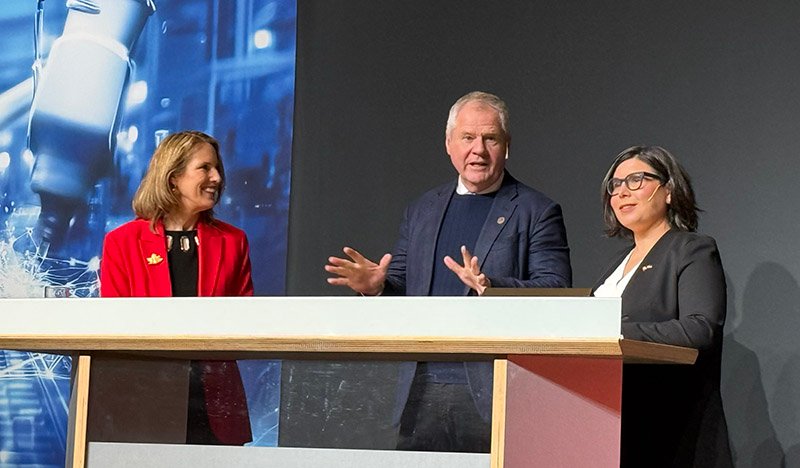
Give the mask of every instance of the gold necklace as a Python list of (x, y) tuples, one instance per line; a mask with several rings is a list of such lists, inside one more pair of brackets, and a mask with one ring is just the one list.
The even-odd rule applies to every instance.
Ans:
[[(185, 235), (181, 235), (179, 239), (179, 245), (182, 252), (187, 252), (191, 249), (191, 245), (189, 237)], [(171, 252), (174, 243), (173, 236), (168, 234), (166, 235), (167, 239), (167, 250)], [(196, 245), (199, 245), (199, 240), (196, 235), (194, 238)]]

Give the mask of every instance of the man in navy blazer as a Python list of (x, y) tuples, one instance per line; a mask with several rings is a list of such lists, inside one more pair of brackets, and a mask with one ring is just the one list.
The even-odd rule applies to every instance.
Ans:
[[(445, 146), (458, 175), (458, 179), (427, 192), (407, 208), (394, 251), (375, 263), (348, 246), (343, 251), (349, 258), (330, 257), (326, 270), (337, 276), (327, 279), (330, 284), (347, 286), (364, 295), (459, 296), (483, 293), (487, 287), (571, 287), (571, 271), (566, 234), (560, 207), (546, 196), (516, 180), (505, 169), (510, 137), (507, 105), (495, 95), (473, 91), (459, 99), (451, 108), (447, 123)], [(488, 362), (462, 363), (402, 363), (397, 400), (393, 421), (400, 424), (399, 449), (485, 452), (489, 450), (492, 378), (492, 364)]]

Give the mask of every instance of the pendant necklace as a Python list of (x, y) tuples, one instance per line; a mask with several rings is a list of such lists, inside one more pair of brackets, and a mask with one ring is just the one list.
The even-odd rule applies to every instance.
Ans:
[[(182, 235), (179, 240), (179, 245), (182, 252), (187, 252), (190, 250), (191, 246), (190, 240), (188, 236)], [(171, 252), (173, 245), (173, 235), (167, 235), (167, 250)], [(195, 235), (195, 239), (197, 242), (197, 238)]]

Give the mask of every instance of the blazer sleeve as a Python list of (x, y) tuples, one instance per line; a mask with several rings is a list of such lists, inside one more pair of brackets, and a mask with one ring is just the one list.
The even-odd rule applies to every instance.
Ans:
[[(662, 286), (673, 288), (677, 303), (677, 314), (671, 313), (674, 318), (656, 322), (622, 322), (622, 331), (625, 338), (685, 346), (704, 349), (713, 345), (724, 324), (726, 309), (726, 283), (718, 249), (714, 240), (705, 236), (698, 236), (690, 239), (679, 247), (675, 265), (677, 272), (677, 281), (668, 281)], [(669, 296), (673, 295), (672, 291), (667, 291)], [(671, 311), (662, 311), (666, 315)], [(659, 303), (651, 306), (658, 307)], [(625, 300), (623, 296), (623, 310)]]
[(488, 276), (493, 287), (536, 288), (553, 288), (572, 287), (572, 276), (566, 232), (561, 208), (557, 203), (551, 202), (542, 212), (535, 222), (530, 231), (525, 252), (526, 269), (527, 273), (526, 277), (500, 276)]
[(239, 259), (239, 268), (240, 274), (235, 276), (238, 280), (234, 290), (234, 296), (253, 296), (254, 290), (252, 279), (251, 264), (249, 253), (249, 243), (246, 234), (242, 233), (241, 239), (239, 245), (239, 253), (237, 257)]
[(393, 249), (391, 261), (389, 265), (382, 295), (393, 296), (401, 296), (405, 295), (406, 289), (406, 265), (410, 225), (410, 208), (406, 208), (403, 220), (400, 227), (398, 239)]
[(125, 260), (127, 257), (120, 246), (118, 237), (111, 233), (108, 233), (105, 238), (103, 244), (100, 271), (100, 297), (130, 297), (132, 294), (128, 280), (128, 269), (125, 264)]

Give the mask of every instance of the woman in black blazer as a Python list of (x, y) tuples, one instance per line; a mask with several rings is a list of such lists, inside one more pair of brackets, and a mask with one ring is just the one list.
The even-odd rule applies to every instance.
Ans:
[(621, 464), (625, 467), (704, 467), (733, 466), (719, 388), (722, 332), (726, 310), (726, 284), (718, 250), (713, 238), (695, 233), (699, 212), (688, 175), (671, 154), (663, 148), (636, 146), (621, 152), (614, 161), (603, 182), (604, 219), (609, 237), (621, 236), (634, 242), (613, 261), (592, 290), (595, 296), (622, 297), (622, 333), (625, 338), (698, 348), (700, 353), (695, 366), (625, 364), (623, 373), (622, 441)]

